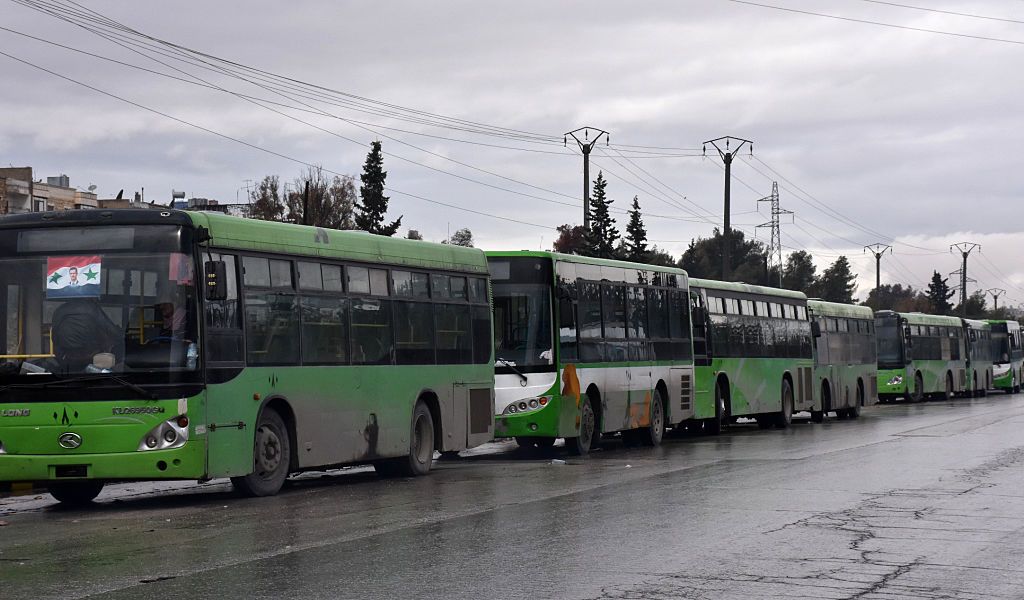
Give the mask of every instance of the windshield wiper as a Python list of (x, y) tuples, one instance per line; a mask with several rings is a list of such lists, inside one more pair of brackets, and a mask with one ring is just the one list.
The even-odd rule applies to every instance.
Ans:
[(107, 374), (96, 376), (90, 376), (62, 378), (54, 374), (55, 379), (51, 380), (27, 383), (17, 383), (0, 386), (0, 393), (12, 389), (26, 389), (45, 388), (58, 385), (65, 385), (98, 381), (112, 381), (132, 391), (146, 399), (151, 400), (156, 400), (157, 398), (155, 394), (139, 385), (115, 375)]
[(511, 362), (506, 359), (500, 358), (496, 358), (495, 363), (501, 362), (506, 367), (510, 369), (517, 375), (525, 382), (528, 382), (528, 377), (524, 373), (517, 369), (515, 365)]

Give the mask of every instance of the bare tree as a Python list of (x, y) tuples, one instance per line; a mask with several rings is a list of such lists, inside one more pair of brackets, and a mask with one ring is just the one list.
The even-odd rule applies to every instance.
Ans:
[[(320, 166), (306, 168), (305, 172), (294, 181), (295, 191), (289, 193), (287, 199), (287, 221), (332, 229), (354, 229), (353, 208), (355, 201), (355, 187), (351, 178), (336, 177), (328, 179)], [(304, 197), (307, 183), (309, 187), (309, 198)]]
[(262, 179), (257, 187), (250, 191), (250, 197), (249, 218), (270, 221), (282, 221), (284, 217), (285, 206), (281, 199), (279, 192), (279, 178), (275, 175), (267, 175)]

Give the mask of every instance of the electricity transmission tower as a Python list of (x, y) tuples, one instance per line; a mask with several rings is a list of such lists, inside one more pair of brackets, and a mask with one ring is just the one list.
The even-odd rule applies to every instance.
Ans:
[[(564, 142), (567, 146), (567, 138), (571, 136), (577, 143), (583, 155), (584, 160), (583, 179), (583, 193), (584, 209), (583, 226), (585, 231), (589, 231), (590, 178), (589, 173), (589, 158), (592, 150), (602, 136), (605, 136), (606, 146), (609, 142), (610, 134), (603, 130), (591, 127), (582, 127), (566, 133), (564, 137)], [(591, 140), (588, 135), (591, 131), (596, 132), (595, 137)], [(578, 137), (581, 132), (584, 137), (582, 140)]]
[(757, 203), (764, 202), (771, 202), (771, 221), (756, 226), (759, 228), (770, 227), (771, 235), (771, 240), (768, 251), (768, 266), (767, 264), (768, 276), (770, 277), (773, 266), (778, 270), (778, 286), (782, 288), (782, 253), (781, 234), (779, 218), (780, 215), (793, 215), (792, 211), (780, 208), (779, 202), (778, 185), (776, 181), (773, 181), (772, 192), (770, 196), (759, 199)]
[(991, 288), (985, 291), (989, 294), (993, 296), (993, 311), (998, 310), (998, 303), (999, 297), (1005, 294), (1007, 290), (1000, 288)]
[[(706, 145), (711, 144), (718, 152), (725, 166), (724, 208), (722, 266), (722, 281), (728, 281), (730, 272), (730, 257), (731, 239), (730, 216), (730, 205), (731, 165), (736, 154), (744, 145), (749, 144), (752, 156), (753, 141), (729, 136), (725, 136), (704, 142), (703, 150), (706, 156)], [(733, 150), (729, 145), (733, 142), (738, 142)], [(724, 142), (724, 149), (719, 145)]]
[(871, 245), (865, 246), (863, 250), (870, 250), (875, 257), (876, 261), (876, 292), (880, 286), (880, 261), (883, 254), (887, 251), (892, 255), (892, 246), (885, 244), (877, 243)]
[(968, 257), (972, 251), (976, 249), (981, 252), (981, 245), (969, 242), (961, 242), (950, 246), (950, 252), (952, 253), (954, 248), (961, 253), (962, 259), (962, 266), (960, 270), (950, 274), (953, 275), (958, 275), (960, 278), (961, 315), (966, 317), (967, 285), (968, 282), (975, 282), (977, 281), (968, 277), (967, 265)]

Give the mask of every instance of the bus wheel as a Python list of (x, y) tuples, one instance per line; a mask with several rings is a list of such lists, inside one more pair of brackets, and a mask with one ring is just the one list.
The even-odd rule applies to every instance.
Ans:
[(70, 481), (52, 482), (48, 484), (48, 491), (55, 499), (63, 504), (71, 506), (83, 506), (91, 503), (98, 495), (104, 487), (103, 481), (88, 480), (86, 481)]
[(641, 444), (647, 446), (658, 446), (661, 442), (663, 438), (665, 429), (664, 406), (660, 391), (655, 389), (652, 396), (650, 407), (649, 426), (637, 431), (637, 436)]
[(915, 374), (914, 383), (914, 387), (911, 393), (910, 400), (916, 403), (925, 399), (923, 379), (919, 372)]
[(274, 495), (281, 489), (289, 472), (291, 451), (290, 440), (285, 423), (274, 409), (266, 409), (260, 416), (256, 429), (254, 452), (254, 471), (246, 476), (230, 478), (235, 490), (243, 495), (258, 497)]
[(954, 394), (953, 389), (953, 382), (952, 377), (948, 372), (945, 383), (944, 399), (948, 401), (952, 399)]
[(848, 419), (857, 419), (861, 416), (862, 407), (864, 403), (864, 391), (862, 385), (858, 383), (855, 401), (855, 404), (846, 410)]
[(782, 389), (781, 405), (780, 410), (776, 416), (776, 427), (783, 429), (787, 428), (791, 425), (794, 403), (792, 388), (788, 380), (783, 380)]
[(819, 411), (811, 410), (811, 418), (812, 422), (817, 423), (823, 423), (825, 419), (825, 411)]
[(571, 454), (577, 456), (585, 455), (589, 452), (595, 436), (596, 424), (596, 418), (591, 405), (591, 400), (589, 396), (585, 396), (583, 400), (583, 404), (581, 412), (580, 436), (566, 439), (566, 446)]
[(723, 429), (725, 424), (726, 416), (725, 397), (720, 382), (716, 382), (715, 387), (715, 416), (713, 420), (708, 421), (704, 431), (710, 435), (719, 435)]
[(374, 463), (375, 470), (382, 476), (408, 476), (412, 477), (426, 475), (430, 470), (432, 466), (435, 443), (435, 433), (433, 421), (430, 411), (423, 402), (417, 402), (413, 412), (409, 453), (405, 456), (385, 460)]

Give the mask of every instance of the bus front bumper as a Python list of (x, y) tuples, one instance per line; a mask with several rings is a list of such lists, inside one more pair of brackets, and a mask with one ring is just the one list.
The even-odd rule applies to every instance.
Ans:
[(201, 479), (205, 474), (205, 441), (189, 441), (182, 448), (123, 453), (48, 455), (0, 454), (0, 481), (21, 482), (41, 482), (92, 479), (105, 480)]
[(878, 389), (878, 393), (880, 397), (887, 396), (901, 396), (908, 393), (909, 387), (905, 371), (901, 369), (897, 370), (879, 370), (877, 375)]
[(506, 413), (495, 416), (495, 437), (500, 438), (525, 437), (564, 437), (559, 431), (560, 396), (553, 396), (547, 405), (531, 411), (512, 414)]

